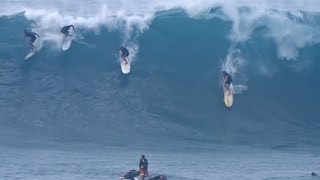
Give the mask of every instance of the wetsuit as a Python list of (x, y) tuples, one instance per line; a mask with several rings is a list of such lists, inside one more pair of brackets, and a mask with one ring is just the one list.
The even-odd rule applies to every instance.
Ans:
[(36, 39), (36, 35), (38, 35), (39, 37), (39, 35), (33, 32), (31, 32), (25, 31), (25, 35), (26, 37), (30, 37), (30, 44), (31, 46)]
[(36, 47), (32, 44), (35, 42), (36, 38), (37, 35), (39, 38), (39, 35), (33, 32), (30, 32), (26, 30), (24, 30), (25, 37), (30, 37), (30, 41), (29, 44), (34, 52), (35, 50), (36, 52)]
[(68, 25), (70, 26), (66, 26), (62, 27), (61, 32), (62, 33), (67, 36), (68, 36), (69, 33), (69, 29), (72, 27), (74, 30), (74, 26), (72, 25)]
[(129, 52), (126, 48), (122, 47), (120, 49), (121, 53), (121, 57), (124, 58), (129, 56)]
[(230, 75), (227, 73), (223, 76), (225, 77), (223, 78), (228, 80), (224, 83), (227, 84), (229, 87), (232, 82), (232, 79)]

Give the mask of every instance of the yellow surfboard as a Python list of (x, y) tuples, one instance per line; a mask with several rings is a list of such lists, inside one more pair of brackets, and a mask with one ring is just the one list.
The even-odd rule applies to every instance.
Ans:
[(233, 96), (232, 88), (232, 84), (230, 84), (230, 93), (223, 85), (224, 93), (224, 102), (227, 108), (228, 106), (228, 108), (232, 107), (234, 99)]

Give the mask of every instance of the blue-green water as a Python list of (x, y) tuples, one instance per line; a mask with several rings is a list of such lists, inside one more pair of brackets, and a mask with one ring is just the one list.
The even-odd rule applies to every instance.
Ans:
[[(197, 156), (201, 152), (209, 153), (218, 146), (218, 153), (228, 147), (234, 150), (223, 157), (234, 156), (239, 147), (253, 148), (257, 151), (277, 151), (284, 153), (300, 152), (308, 154), (317, 152), (319, 148), (320, 124), (318, 115), (320, 64), (319, 65), (320, 51), (319, 13), (315, 10), (319, 3), (312, 1), (303, 5), (296, 1), (291, 7), (285, 3), (251, 4), (247, 2), (231, 4), (216, 1), (212, 2), (160, 1), (158, 3), (146, 1), (124, 4), (113, 1), (67, 2), (56, 4), (33, 1), (38, 5), (33, 7), (28, 4), (32, 1), (16, 2), (5, 1), (0, 3), (2, 10), (0, 21), (0, 135), (0, 146), (22, 149), (29, 148), (63, 150), (65, 146), (71, 149), (77, 149), (76, 145), (90, 143), (104, 148), (113, 147), (138, 150), (143, 149), (150, 153), (155, 149), (166, 152), (169, 156), (174, 155), (175, 150), (194, 149), (186, 154)], [(225, 108), (222, 101), (221, 70), (227, 70), (233, 77), (235, 89), (235, 102), (231, 111)], [(38, 53), (28, 61), (22, 60), (29, 50), (23, 39), (23, 28), (37, 32), (40, 36), (36, 43), (39, 49)], [(75, 39), (70, 49), (64, 53), (61, 49), (60, 27), (67, 24), (74, 24), (76, 31)], [(127, 46), (131, 54), (131, 71), (129, 75), (123, 75), (120, 70), (117, 49), (122, 45)], [(296, 169), (294, 176), (309, 174), (306, 161), (302, 166)], [(239, 179), (256, 178), (264, 168), (259, 168), (254, 176), (244, 176)], [(264, 174), (262, 178), (281, 177), (281, 171), (275, 176)], [(232, 177), (220, 175), (215, 177), (213, 172), (211, 178), (226, 179)], [(182, 174), (174, 174), (170, 177), (183, 178)], [(197, 177), (201, 179), (211, 173), (207, 171), (207, 175)], [(296, 164), (286, 157), (288, 163)], [(260, 160), (269, 159), (267, 155)], [(95, 7), (99, 11), (90, 11)], [(245, 163), (240, 157), (239, 163)], [(197, 165), (198, 171), (203, 166)], [(250, 166), (245, 172), (250, 172)], [(193, 170), (186, 167), (188, 172)], [(259, 160), (259, 156), (252, 157)], [(106, 176), (97, 176), (98, 179)]]

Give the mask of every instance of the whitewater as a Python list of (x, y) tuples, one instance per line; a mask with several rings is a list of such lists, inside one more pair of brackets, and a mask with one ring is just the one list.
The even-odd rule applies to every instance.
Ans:
[[(0, 157), (0, 179), (102, 179), (115, 180), (130, 169), (138, 169), (140, 154), (145, 154), (150, 163), (149, 170), (151, 175), (164, 174), (172, 180), (253, 179), (318, 179), (310, 176), (312, 171), (320, 174), (319, 160), (320, 140), (319, 96), (320, 60), (320, 1), (314, 0), (299, 1), (295, 0), (232, 0), (228, 1), (216, 0), (117, 0), (80, 0), (76, 1), (60, 0), (1, 0), (0, 5)], [(224, 69), (232, 75), (235, 93), (235, 101), (232, 110), (224, 108), (221, 73)], [(38, 48), (38, 53), (29, 60), (23, 60), (30, 48), (24, 40), (24, 28), (40, 35), (35, 44)], [(122, 75), (117, 50), (121, 45), (127, 47), (132, 61), (130, 74)], [(74, 41), (68, 51), (61, 51), (62, 39), (60, 28), (72, 24), (75, 28)]]

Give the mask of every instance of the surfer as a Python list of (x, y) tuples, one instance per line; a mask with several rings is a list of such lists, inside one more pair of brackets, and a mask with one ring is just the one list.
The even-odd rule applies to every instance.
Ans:
[(118, 50), (122, 51), (121, 52), (121, 56), (123, 59), (124, 62), (125, 60), (125, 64), (129, 64), (128, 63), (127, 57), (129, 56), (129, 52), (126, 48), (121, 46)]
[(140, 161), (139, 165), (140, 171), (141, 180), (144, 180), (145, 177), (148, 176), (148, 162), (144, 155), (142, 155)]
[(65, 37), (69, 36), (69, 31), (71, 27), (72, 27), (74, 31), (74, 26), (72, 25), (67, 25), (69, 26), (65, 26), (61, 28), (61, 33), (65, 35)]
[(222, 71), (224, 82), (224, 86), (226, 89), (227, 91), (228, 89), (229, 95), (231, 94), (230, 89), (230, 84), (232, 83), (232, 79), (230, 75), (225, 71)]
[(61, 33), (65, 35), (63, 39), (63, 43), (64, 42), (67, 36), (71, 36), (73, 35), (69, 35), (69, 31), (71, 27), (72, 27), (74, 31), (74, 26), (72, 25), (67, 25), (69, 26), (65, 26), (61, 28)]
[(312, 171), (311, 176), (317, 176), (317, 174), (313, 172)]
[(24, 38), (29, 37), (30, 38), (29, 45), (30, 45), (33, 52), (37, 51), (36, 50), (36, 48), (33, 44), (35, 41), (37, 37), (36, 36), (40, 37), (39, 36), (39, 35), (34, 32), (30, 32), (26, 30), (24, 30), (24, 34), (25, 34)]

